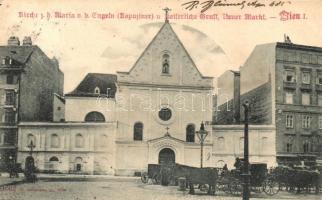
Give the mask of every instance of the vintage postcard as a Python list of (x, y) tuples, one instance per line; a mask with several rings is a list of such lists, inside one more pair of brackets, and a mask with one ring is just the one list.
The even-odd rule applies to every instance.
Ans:
[(322, 197), (322, 0), (68, 0), (0, 0), (0, 200), (70, 200), (109, 200), (242, 199), (301, 199), (314, 200)]

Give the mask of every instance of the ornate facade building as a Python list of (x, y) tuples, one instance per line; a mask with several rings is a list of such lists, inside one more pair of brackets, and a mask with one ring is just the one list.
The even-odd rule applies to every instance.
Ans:
[[(33, 122), (21, 122), (19, 128), (19, 153), (18, 162), (23, 164), (27, 156), (31, 153), (35, 160), (36, 165), (40, 170), (57, 172), (101, 174), (132, 175), (147, 169), (148, 164), (173, 162), (194, 166), (200, 166), (200, 143), (196, 134), (202, 121), (207, 122), (205, 128), (208, 133), (204, 145), (203, 166), (221, 166), (226, 163), (231, 168), (236, 157), (242, 156), (242, 147), (240, 143), (243, 132), (242, 125), (231, 129), (212, 125), (213, 111), (213, 77), (203, 77), (167, 20), (128, 72), (118, 72), (114, 75), (108, 74), (88, 74), (74, 90), (63, 97), (56, 95), (54, 99), (54, 122), (47, 123)], [(250, 130), (251, 139), (250, 146), (251, 152), (250, 159), (254, 162), (266, 162), (270, 166), (275, 164), (275, 129), (268, 126), (253, 126)], [(28, 147), (32, 140), (35, 146), (32, 150)], [(263, 143), (259, 143), (264, 136)]]
[(37, 45), (33, 45), (30, 37), (25, 37), (21, 45), (18, 37), (10, 37), (6, 46), (0, 46), (0, 57), (1, 61), (0, 66), (0, 150), (0, 171), (4, 171), (8, 169), (8, 164), (13, 164), (16, 160), (17, 151), (18, 123), (22, 121), (53, 121), (53, 97), (55, 93), (63, 95), (63, 83), (64, 77), (62, 72), (60, 71), (57, 59), (48, 57)]
[[(322, 48), (310, 46), (293, 44), (288, 40), (283, 43), (275, 43), (259, 45), (255, 48), (245, 63), (240, 69), (239, 82), (235, 87), (232, 83), (236, 80), (229, 72), (224, 73), (219, 79), (219, 85), (229, 86), (222, 93), (218, 95), (218, 104), (215, 119), (216, 123), (221, 124), (232, 124), (236, 123), (226, 116), (231, 116), (242, 111), (236, 104), (237, 99), (241, 103), (246, 100), (249, 100), (251, 105), (250, 120), (250, 124), (255, 124), (272, 125), (276, 130), (276, 144), (277, 160), (279, 164), (299, 164), (301, 161), (308, 165), (316, 163), (322, 164), (322, 66)], [(232, 93), (237, 87), (240, 93)]]

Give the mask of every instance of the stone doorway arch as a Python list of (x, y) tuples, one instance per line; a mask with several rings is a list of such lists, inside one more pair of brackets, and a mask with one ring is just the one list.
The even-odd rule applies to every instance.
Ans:
[(168, 148), (164, 148), (159, 152), (159, 156), (158, 163), (161, 164), (175, 164), (175, 153), (172, 149)]

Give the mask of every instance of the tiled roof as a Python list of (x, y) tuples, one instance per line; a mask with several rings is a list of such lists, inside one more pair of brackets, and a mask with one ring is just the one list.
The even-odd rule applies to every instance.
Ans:
[[(77, 87), (71, 92), (66, 94), (65, 96), (78, 96), (91, 97), (95, 97), (105, 95), (109, 95), (107, 96), (114, 99), (116, 91), (116, 86), (115, 84), (117, 80), (117, 76), (114, 74), (108, 74), (94, 73), (90, 73), (85, 76), (85, 77)], [(95, 89), (97, 86), (100, 90), (100, 94), (95, 94)], [(108, 94), (107, 93), (108, 90)]]
[(0, 58), (2, 59), (8, 56), (12, 58), (13, 60), (17, 61), (22, 64), (26, 62), (34, 50), (36, 46), (0, 46)]

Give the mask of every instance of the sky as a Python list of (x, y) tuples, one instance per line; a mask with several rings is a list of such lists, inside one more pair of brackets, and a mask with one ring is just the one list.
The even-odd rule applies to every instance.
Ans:
[[(9, 37), (13, 35), (19, 37), (22, 42), (23, 36), (31, 36), (34, 45), (38, 45), (51, 59), (54, 55), (59, 61), (61, 69), (65, 76), (64, 92), (67, 93), (74, 89), (87, 73), (116, 73), (116, 71), (128, 71), (132, 66), (158, 31), (164, 22), (165, 13), (162, 9), (168, 6), (171, 10), (168, 15), (183, 14), (200, 15), (200, 7), (190, 11), (185, 9), (182, 4), (191, 0), (87, 0), (50, 0), (26, 0), (22, 1), (14, 0), (0, 0), (0, 37), (0, 45), (6, 45)], [(284, 34), (288, 35), (294, 43), (322, 47), (322, 0), (285, 0), (284, 6), (271, 7), (267, 5), (275, 0), (258, 0), (267, 6), (258, 8), (248, 7), (242, 9), (238, 7), (212, 7), (204, 13), (210, 15), (217, 14), (220, 20), (180, 19), (182, 20), (170, 19), (170, 23), (197, 66), (203, 75), (217, 77), (227, 70), (237, 70), (246, 60), (256, 45), (265, 43), (284, 42)], [(98, 19), (93, 17), (93, 13), (115, 14), (119, 13), (138, 14), (154, 14), (154, 19), (130, 20), (126, 19)], [(226, 20), (222, 18), (224, 14), (245, 16), (243, 14), (265, 15), (268, 20)], [(305, 15), (306, 19), (281, 21), (279, 13), (283, 11)], [(54, 12), (69, 14), (80, 14), (82, 18), (54, 18)], [(237, 3), (243, 0), (221, 0), (227, 3)], [(19, 12), (25, 13), (25, 17), (19, 17)], [(37, 14), (37, 17), (30, 17), (30, 13)], [(84, 13), (88, 14), (90, 18), (84, 18)], [(47, 19), (47, 13), (51, 14), (51, 18)], [(40, 18), (42, 13), (45, 18)]]

